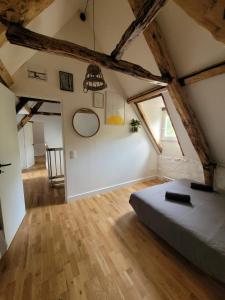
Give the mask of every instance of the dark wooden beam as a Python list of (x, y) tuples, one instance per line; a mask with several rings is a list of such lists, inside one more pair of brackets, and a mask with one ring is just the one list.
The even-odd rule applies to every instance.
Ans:
[(11, 76), (1, 60), (0, 58), (0, 79), (3, 84), (7, 87), (10, 88), (10, 87), (13, 83), (13, 80)]
[(31, 97), (20, 96), (19, 99), (23, 101), (28, 101), (26, 102), (30, 101), (34, 102), (37, 101), (35, 102), (48, 103), (53, 103), (60, 104), (61, 102), (57, 100), (42, 99)]
[(30, 120), (33, 116), (39, 109), (42, 106), (43, 102), (39, 102), (35, 104), (31, 109), (31, 110), (30, 114), (27, 115), (23, 117), (21, 121), (18, 123), (17, 127), (18, 131), (22, 129)]
[(89, 49), (70, 42), (53, 38), (33, 32), (17, 24), (16, 25), (8, 22), (8, 29), (6, 35), (10, 43), (41, 51), (71, 58), (77, 59), (84, 62), (97, 64), (108, 69), (119, 72), (141, 79), (148, 81), (150, 83), (165, 86), (170, 80), (167, 76), (160, 76), (154, 75), (140, 66), (123, 60), (119, 61), (115, 61), (110, 55), (105, 54), (95, 51)]
[(179, 81), (182, 86), (192, 84), (202, 80), (208, 79), (208, 78), (222, 74), (224, 74), (225, 72), (225, 60), (224, 62), (208, 67), (201, 70), (197, 72), (192, 73), (181, 78), (179, 78)]
[[(7, 20), (15, 22), (23, 23), (24, 27), (26, 25), (36, 17), (54, 1), (55, 0), (19, 0), (21, 1), (13, 0), (8, 0), (6, 1), (0, 1), (0, 15), (7, 19)], [(0, 47), (6, 41), (5, 34), (5, 29), (6, 29), (4, 25), (0, 24)]]
[(112, 51), (111, 56), (115, 59), (119, 61), (124, 53), (124, 52), (132, 41), (145, 30), (145, 29), (156, 16), (162, 6), (165, 4), (166, 0), (145, 0), (137, 15), (136, 19), (130, 25), (123, 35), (121, 39), (114, 50)]
[[(182, 87), (177, 79), (176, 71), (172, 60), (167, 49), (167, 46), (162, 33), (156, 21), (153, 21), (146, 29), (144, 33), (145, 38), (148, 45), (162, 74), (169, 73), (173, 79), (168, 85), (167, 88), (176, 109), (195, 149), (203, 166), (205, 181), (208, 184), (213, 184), (213, 180), (214, 172), (215, 165), (211, 159), (209, 148), (204, 134), (196, 117), (194, 113), (188, 104), (186, 100), (186, 96), (184, 91)], [(136, 16), (143, 2), (142, 0), (128, 0), (130, 4), (135, 16)]]
[(39, 112), (33, 113), (33, 115), (39, 115), (54, 116), (61, 116), (61, 113), (51, 112), (47, 112), (39, 111), (41, 112), (37, 111)]
[(19, 101), (16, 106), (16, 113), (17, 113), (27, 104), (28, 100), (27, 99), (23, 99), (19, 98)]

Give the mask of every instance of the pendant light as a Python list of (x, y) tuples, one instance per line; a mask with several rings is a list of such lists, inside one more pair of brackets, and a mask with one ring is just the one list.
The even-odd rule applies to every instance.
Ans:
[[(86, 94), (89, 90), (92, 91), (97, 91), (105, 89), (107, 86), (107, 85), (104, 79), (103, 75), (99, 66), (95, 64), (89, 64), (89, 65), (86, 72), (85, 78), (83, 82), (83, 90)], [(94, 17), (94, 0), (93, 1), (93, 39), (94, 51), (95, 49), (95, 36)]]

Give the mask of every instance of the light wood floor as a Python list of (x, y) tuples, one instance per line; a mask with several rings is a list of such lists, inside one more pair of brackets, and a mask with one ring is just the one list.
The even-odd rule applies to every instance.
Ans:
[(205, 275), (195, 268), (140, 223), (128, 202), (130, 193), (134, 191), (159, 182), (152, 181), (147, 183), (136, 184), (132, 186), (87, 199), (60, 205), (34, 208), (29, 210), (8, 252), (0, 263), (0, 299), (29, 300), (70, 300), (85, 299), (92, 300), (107, 299), (118, 300), (122, 299), (133, 300), (225, 300), (225, 288)]
[(57, 204), (61, 204), (65, 202), (65, 193), (64, 186), (60, 185), (52, 187), (49, 184), (47, 171), (45, 165), (45, 156), (37, 158), (34, 166), (26, 170), (24, 170), (22, 174), (23, 180), (25, 199), (25, 205), (27, 209), (28, 209), (40, 206), (52, 205)]

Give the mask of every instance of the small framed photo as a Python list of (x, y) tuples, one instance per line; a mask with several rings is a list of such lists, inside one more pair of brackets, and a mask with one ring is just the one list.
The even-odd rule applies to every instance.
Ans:
[(62, 72), (64, 71), (59, 71), (60, 88), (61, 90), (73, 92), (74, 90), (73, 79), (73, 75), (72, 73)]
[(47, 74), (46, 70), (41, 67), (37, 66), (28, 66), (27, 72), (28, 74), (28, 78), (36, 79), (40, 80), (47, 81)]
[(104, 109), (104, 93), (96, 92), (94, 92), (93, 95), (93, 107), (98, 108)]

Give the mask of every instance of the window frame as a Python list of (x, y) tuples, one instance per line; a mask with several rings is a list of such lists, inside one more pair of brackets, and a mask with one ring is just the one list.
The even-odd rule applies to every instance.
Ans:
[[(184, 153), (180, 143), (172, 120), (167, 107), (163, 93), (164, 92), (160, 92), (158, 93), (152, 93), (154, 94), (148, 97), (146, 93), (143, 98), (141, 96), (139, 101), (137, 97), (137, 99), (135, 102), (134, 99), (132, 99), (134, 102), (133, 102), (141, 118), (144, 123), (147, 130), (153, 142), (153, 146), (154, 146), (157, 152), (162, 153), (162, 148), (161, 144), (157, 142), (151, 130), (149, 124), (148, 126), (147, 118), (145, 113), (138, 104), (151, 100), (153, 100), (156, 98), (161, 97), (163, 101), (165, 108), (163, 109), (165, 109), (170, 120), (175, 133), (175, 140), (170, 140), (171, 142), (177, 140), (178, 143), (182, 154), (184, 157)], [(166, 141), (162, 139), (160, 139), (163, 141)]]
[[(163, 108), (162, 110), (163, 116), (162, 114), (161, 131), (161, 141), (166, 142), (176, 142), (178, 141), (175, 130), (170, 117), (167, 110), (165, 109), (167, 108)], [(174, 136), (167, 136), (165, 135), (166, 125), (167, 117), (169, 121), (170, 122), (175, 134)]]

